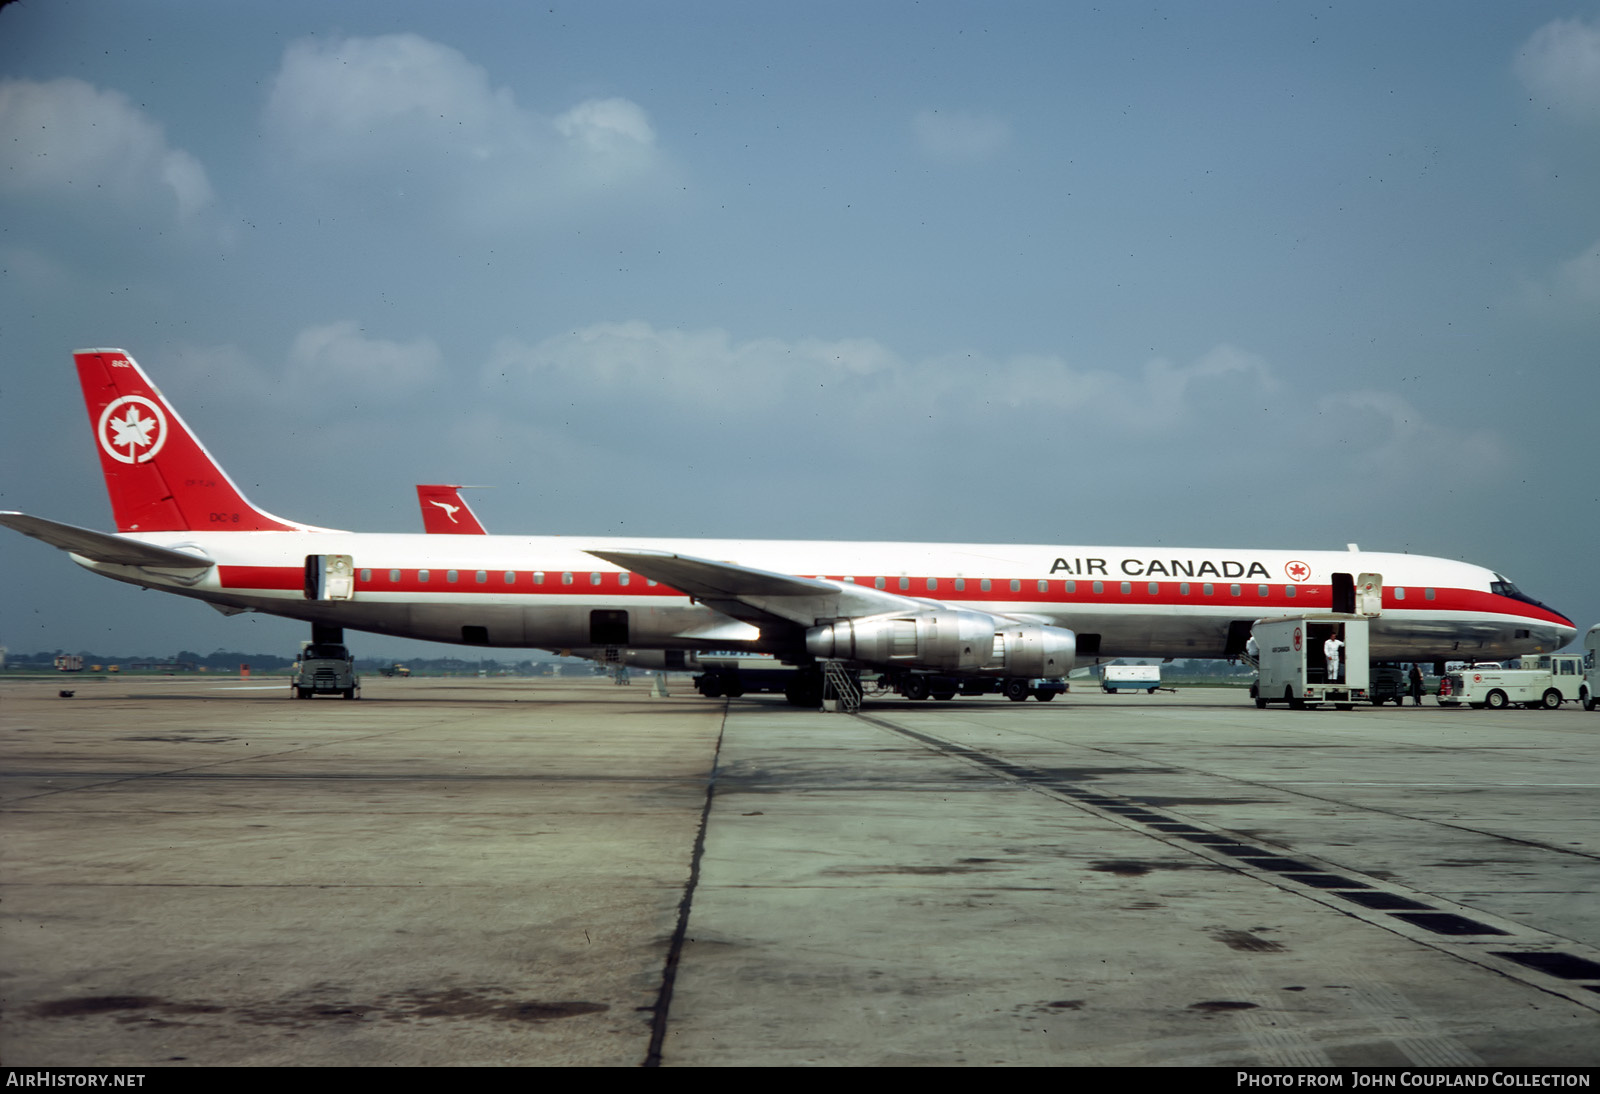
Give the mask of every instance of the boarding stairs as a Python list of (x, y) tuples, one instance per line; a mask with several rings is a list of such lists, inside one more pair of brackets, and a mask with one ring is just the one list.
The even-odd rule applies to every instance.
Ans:
[(824, 659), (820, 661), (823, 678), (823, 705), (825, 710), (853, 713), (859, 710), (862, 702), (862, 692), (856, 681), (839, 660)]

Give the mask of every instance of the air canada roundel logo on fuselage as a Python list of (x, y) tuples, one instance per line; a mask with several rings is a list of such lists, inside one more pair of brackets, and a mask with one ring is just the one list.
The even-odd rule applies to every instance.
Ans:
[(1299, 583), (1306, 581), (1311, 575), (1311, 567), (1306, 563), (1299, 560), (1292, 560), (1286, 564), (1284, 568), (1286, 577), (1292, 582)]
[(161, 450), (167, 437), (168, 425), (166, 415), (159, 405), (144, 396), (130, 395), (117, 398), (108, 404), (100, 417), (97, 432), (98, 441), (103, 450), (117, 461), (130, 464), (148, 462)]

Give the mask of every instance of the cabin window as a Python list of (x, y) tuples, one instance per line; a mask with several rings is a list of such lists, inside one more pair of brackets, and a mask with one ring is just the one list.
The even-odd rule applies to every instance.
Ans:
[(590, 582), (592, 586), (599, 586), (602, 581), (602, 575), (598, 572), (591, 572), (590, 577)]
[(1264, 585), (1258, 585), (1258, 595), (1262, 598), (1267, 598), (1269, 595), (1269, 586), (1262, 584)]
[(574, 576), (572, 572), (562, 572), (561, 584), (566, 585), (572, 585), (574, 582)]
[(360, 572), (360, 581), (364, 583), (370, 582), (372, 578), (372, 570), (368, 568), (363, 568)]
[(1048, 593), (1048, 581), (1042, 579), (1037, 581), (1037, 591), (1042, 594)]
[(1159, 583), (1155, 582), (1149, 582), (1147, 585), (1147, 590), (1149, 594), (1153, 596), (1158, 595), (1159, 591)]
[(1071, 594), (1075, 593), (1075, 581), (1071, 580), (1066, 580), (1064, 583), (1064, 590), (1066, 594)]
[(1104, 582), (1096, 580), (1093, 584), (1093, 591), (1096, 595), (1103, 594), (1104, 590)]
[(475, 579), (477, 583), (482, 584), (487, 583), (488, 579), (487, 571), (483, 570), (476, 571)]
[(389, 581), (392, 583), (398, 583), (401, 579), (401, 571), (398, 569), (391, 569), (389, 572)]
[(1180, 595), (1186, 596), (1190, 595), (1191, 589), (1190, 583), (1185, 582), (1180, 584)]
[(1425, 600), (1431, 600), (1435, 599), (1436, 590), (1432, 588), (1425, 588)]
[(992, 583), (990, 579), (981, 579), (980, 585), (981, 591), (987, 592), (991, 590), (992, 586)]
[(1395, 599), (1398, 601), (1403, 601), (1406, 597), (1406, 591), (1404, 587), (1395, 587), (1394, 590)]
[(1021, 592), (1021, 584), (1020, 579), (1011, 579), (1010, 584), (1010, 591), (1015, 592)]
[(533, 576), (534, 583), (537, 585), (542, 585), (545, 580), (545, 573), (542, 571), (534, 571)]
[(505, 571), (503, 577), (504, 583), (508, 585), (515, 583), (516, 577), (515, 571)]
[(1296, 586), (1289, 585), (1285, 587), (1285, 596), (1291, 599), (1296, 598), (1297, 594)]
[(905, 591), (909, 589), (910, 585), (910, 580), (906, 577), (902, 577), (898, 579), (898, 586), (900, 590)]
[(926, 579), (926, 589), (929, 591), (935, 591), (938, 584), (937, 579), (931, 578)]
[(647, 587), (655, 587), (658, 583), (654, 580), (646, 578)]
[(1234, 597), (1239, 597), (1241, 594), (1241, 586), (1236, 583), (1230, 585), (1230, 594)]
[(1203, 583), (1203, 595), (1209, 597), (1214, 595), (1214, 585), (1211, 583)]
[(883, 590), (886, 588), (886, 579), (880, 576), (874, 579), (874, 586), (876, 589)]
[(630, 584), (631, 574), (624, 572), (619, 575), (618, 581), (620, 586), (626, 586)]
[(1123, 595), (1127, 595), (1131, 594), (1132, 587), (1130, 582), (1125, 581), (1120, 583), (1120, 591)]
[(426, 569), (420, 569), (418, 572), (418, 579), (419, 583), (427, 583), (430, 578), (430, 572)]
[(855, 578), (852, 576), (846, 576), (842, 578), (843, 582), (848, 583), (855, 583)]
[(458, 581), (459, 575), (458, 571), (454, 569), (447, 570), (447, 583), (455, 583)]
[(955, 590), (959, 592), (965, 591), (965, 582), (964, 578), (954, 579)]

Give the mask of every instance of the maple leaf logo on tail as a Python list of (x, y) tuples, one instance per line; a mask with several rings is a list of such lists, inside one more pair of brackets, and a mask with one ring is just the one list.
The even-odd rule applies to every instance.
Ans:
[(101, 414), (97, 434), (102, 449), (114, 459), (123, 463), (132, 464), (148, 462), (160, 451), (166, 440), (168, 429), (165, 415), (157, 404), (141, 396), (131, 395), (118, 398), (109, 403)]

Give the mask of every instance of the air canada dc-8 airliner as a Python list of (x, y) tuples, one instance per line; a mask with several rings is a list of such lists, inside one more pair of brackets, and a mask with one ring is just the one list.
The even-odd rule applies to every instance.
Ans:
[[(1077, 662), (1126, 657), (1223, 658), (1242, 653), (1253, 620), (1352, 607), (1355, 574), (1382, 575), (1381, 615), (1372, 622), (1369, 653), (1375, 661), (1499, 658), (1558, 649), (1577, 634), (1574, 624), (1493, 571), (1463, 562), (1393, 552), (1175, 548), (358, 533), (308, 526), (268, 514), (248, 502), (138, 365), (121, 349), (92, 349), (74, 355), (118, 533), (92, 531), (17, 512), (0, 512), (0, 523), (67, 551), (78, 564), (113, 579), (205, 601), (226, 614), (253, 610), (307, 621), (316, 641), (339, 641), (343, 628), (482, 647), (764, 651), (803, 667), (834, 659), (853, 668), (897, 673), (917, 698), (917, 679), (1060, 679)], [(790, 700), (814, 706), (821, 696), (820, 672)]]

